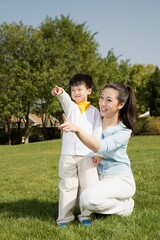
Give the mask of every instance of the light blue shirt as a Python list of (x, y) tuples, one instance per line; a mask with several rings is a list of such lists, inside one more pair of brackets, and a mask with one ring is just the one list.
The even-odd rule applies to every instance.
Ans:
[(130, 165), (130, 161), (127, 154), (127, 148), (128, 142), (131, 136), (132, 131), (125, 126), (122, 122), (119, 122), (119, 124), (113, 127), (109, 127), (105, 129), (102, 133), (102, 138), (100, 142), (100, 147), (97, 153), (103, 156), (99, 165), (98, 166), (98, 173), (107, 176), (133, 176)]

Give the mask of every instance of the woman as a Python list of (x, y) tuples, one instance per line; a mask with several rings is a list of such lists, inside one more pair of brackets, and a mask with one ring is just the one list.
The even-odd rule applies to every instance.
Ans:
[(99, 106), (102, 118), (102, 139), (99, 141), (88, 135), (78, 127), (67, 120), (64, 115), (64, 123), (59, 126), (59, 128), (66, 132), (74, 132), (85, 145), (97, 154), (103, 156), (98, 165), (98, 169), (100, 181), (94, 185), (87, 188), (81, 193), (80, 202), (81, 206), (93, 212), (104, 214), (115, 214), (123, 216), (128, 216), (132, 213), (134, 206), (134, 201), (132, 198), (135, 192), (135, 183), (130, 164), (130, 161), (127, 154), (127, 147), (131, 134), (135, 132), (136, 104), (134, 94), (131, 87), (118, 83), (109, 83), (103, 88), (99, 101)]

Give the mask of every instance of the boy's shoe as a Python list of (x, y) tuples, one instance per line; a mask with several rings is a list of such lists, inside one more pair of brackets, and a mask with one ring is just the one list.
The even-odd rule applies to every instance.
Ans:
[(90, 226), (91, 224), (91, 220), (87, 219), (83, 220), (82, 219), (81, 225), (84, 226)]
[(62, 222), (64, 223), (60, 223), (59, 222), (58, 227), (63, 228), (64, 228), (68, 227), (68, 223), (66, 222)]

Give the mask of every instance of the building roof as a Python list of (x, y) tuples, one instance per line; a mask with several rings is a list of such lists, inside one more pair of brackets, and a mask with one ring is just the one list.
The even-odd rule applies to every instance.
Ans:
[(34, 125), (41, 125), (42, 123), (42, 119), (38, 116), (35, 114), (29, 114), (29, 119), (30, 123), (34, 123)]

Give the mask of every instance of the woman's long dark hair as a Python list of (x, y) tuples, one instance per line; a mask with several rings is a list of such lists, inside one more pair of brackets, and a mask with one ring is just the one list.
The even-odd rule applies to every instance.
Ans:
[(118, 98), (117, 98), (119, 103), (124, 103), (124, 106), (120, 110), (119, 115), (120, 119), (124, 124), (127, 127), (133, 131), (133, 133), (136, 133), (136, 111), (137, 113), (136, 105), (136, 101), (134, 93), (131, 87), (130, 86), (119, 83), (109, 83), (103, 88), (112, 88), (118, 91)]

